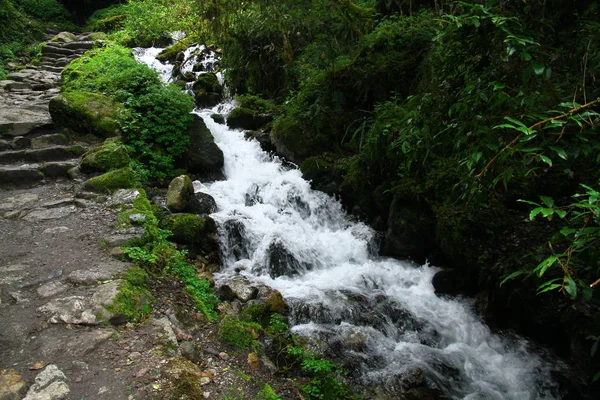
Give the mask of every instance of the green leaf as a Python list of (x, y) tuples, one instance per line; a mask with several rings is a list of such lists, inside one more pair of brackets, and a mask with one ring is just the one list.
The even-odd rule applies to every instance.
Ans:
[(532, 201), (522, 199), (518, 199), (520, 200), (516, 200), (519, 202), (535, 206), (539, 207), (541, 205), (537, 203)]
[(600, 378), (600, 371), (598, 372), (597, 372), (594, 376), (592, 380), (592, 382), (595, 382), (599, 380)]
[(527, 51), (523, 51), (521, 54), (521, 59), (524, 61), (529, 61), (533, 58), (532, 57)]
[(563, 148), (554, 146), (549, 146), (549, 148), (555, 151), (559, 157), (565, 160), (567, 160), (568, 157), (566, 152)]
[(550, 256), (539, 264), (534, 270), (540, 278), (544, 273), (545, 273), (547, 269), (551, 267), (557, 260), (558, 258), (555, 256)]
[(507, 276), (500, 282), (499, 286), (501, 286), (508, 281), (513, 279), (517, 277), (526, 273), (526, 271), (524, 270), (519, 270), (512, 273)]
[(546, 67), (545, 64), (538, 61), (535, 61), (533, 65), (534, 72), (536, 75), (540, 75), (543, 74)]
[(545, 205), (549, 207), (553, 207), (554, 205), (554, 201), (551, 197), (545, 196), (540, 196), (540, 198)]
[(563, 210), (557, 210), (559, 209), (555, 210), (555, 214), (556, 214), (562, 219), (567, 215), (567, 211)]
[(540, 159), (551, 167), (552, 167), (552, 160), (546, 156), (542, 155), (538, 155), (538, 156)]
[(539, 207), (532, 210), (529, 215), (529, 219), (532, 220), (539, 214), (541, 213), (543, 209), (542, 207)]
[(573, 300), (577, 297), (577, 286), (573, 279), (569, 277), (565, 277), (565, 285), (564, 287), (566, 292), (570, 295)]
[(559, 284), (551, 284), (542, 289), (538, 289), (537, 294), (541, 294), (546, 292), (560, 288), (563, 285)]

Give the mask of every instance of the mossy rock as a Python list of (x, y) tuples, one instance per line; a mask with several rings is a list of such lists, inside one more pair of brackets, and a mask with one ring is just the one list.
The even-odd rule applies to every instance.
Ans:
[(222, 88), (215, 73), (206, 73), (204, 74), (200, 74), (198, 78), (194, 83), (192, 87), (192, 90), (195, 96), (196, 104), (200, 107), (213, 107), (221, 101), (222, 97)]
[(168, 362), (161, 370), (161, 376), (167, 379), (169, 384), (164, 390), (160, 398), (168, 400), (193, 399), (200, 399), (204, 398), (204, 390), (201, 384), (201, 380), (203, 376), (202, 371), (198, 366), (182, 357), (175, 357)]
[(164, 63), (165, 62), (169, 62), (173, 63), (176, 59), (178, 54), (186, 50), (193, 42), (191, 38), (186, 38), (166, 48), (158, 54), (156, 58), (160, 61)]
[(88, 152), (83, 157), (80, 167), (82, 171), (87, 173), (94, 172), (105, 172), (116, 169), (122, 168), (128, 166), (131, 161), (127, 149), (123, 145), (115, 143), (110, 143)]
[(94, 30), (107, 32), (115, 30), (121, 27), (123, 22), (126, 18), (126, 15), (116, 15), (107, 17), (94, 22), (90, 27), (90, 28)]
[(185, 169), (194, 179), (207, 180), (211, 180), (222, 179), (224, 175), (222, 170), (224, 163), (224, 157), (222, 152), (215, 143), (212, 135), (201, 117), (195, 115), (195, 119), (188, 130), (190, 139), (190, 144), (188, 150), (176, 163), (177, 168)]
[(67, 43), (72, 42), (76, 40), (76, 36), (72, 33), (68, 32), (61, 32), (57, 34), (50, 40), (50, 42), (63, 43)]
[(119, 121), (123, 118), (126, 113), (124, 106), (101, 94), (88, 92), (66, 92), (50, 100), (49, 109), (52, 119), (59, 126), (64, 127), (81, 134), (90, 134), (100, 137), (106, 137), (115, 136), (119, 129)]
[(219, 339), (223, 342), (241, 349), (250, 349), (259, 345), (256, 339), (260, 338), (260, 333), (262, 329), (260, 324), (253, 322), (247, 322), (231, 316), (226, 316), (221, 322), (219, 328)]
[(234, 129), (238, 128), (248, 130), (257, 130), (264, 126), (272, 120), (272, 116), (269, 114), (259, 113), (258, 111), (244, 107), (235, 107), (227, 117), (227, 124), (230, 128)]
[(209, 235), (216, 233), (216, 225), (213, 219), (205, 215), (197, 215), (185, 213), (167, 215), (160, 222), (161, 228), (169, 230), (173, 233), (172, 234), (169, 239), (177, 243), (186, 244), (200, 244), (204, 242)]
[(211, 115), (211, 117), (216, 123), (223, 124), (225, 123), (225, 117), (221, 114), (215, 113)]
[(287, 159), (296, 163), (300, 164), (309, 157), (320, 154), (331, 148), (331, 144), (324, 138), (316, 134), (305, 128), (299, 120), (293, 116), (287, 115), (275, 120), (273, 126), (271, 133), (271, 139), (278, 153)]
[(97, 192), (112, 192), (118, 189), (125, 189), (137, 187), (137, 177), (131, 166), (119, 169), (113, 170), (88, 180), (84, 184), (84, 189)]
[(303, 175), (304, 179), (311, 181), (311, 186), (315, 189), (331, 194), (338, 193), (341, 191), (340, 186), (343, 180), (342, 174), (340, 168), (337, 168), (336, 161), (341, 159), (343, 157), (335, 154), (324, 153), (318, 156), (309, 157), (300, 164), (300, 169)]

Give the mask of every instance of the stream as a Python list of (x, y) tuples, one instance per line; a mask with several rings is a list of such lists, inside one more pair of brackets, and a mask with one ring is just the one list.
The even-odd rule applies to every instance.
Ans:
[[(437, 297), (431, 279), (440, 268), (395, 259), (378, 257), (374, 243), (375, 231), (346, 214), (337, 200), (323, 193), (311, 189), (298, 170), (283, 164), (278, 157), (263, 152), (257, 141), (245, 139), (243, 133), (212, 121), (211, 113), (226, 114), (234, 106), (231, 102), (221, 104), (212, 109), (195, 110), (204, 120), (224, 154), (226, 180), (207, 183), (195, 182), (195, 189), (209, 194), (216, 200), (219, 211), (211, 215), (219, 225), (224, 264), (214, 279), (219, 280), (235, 274), (236, 267), (252, 281), (259, 281), (280, 291), (290, 306), (290, 324), (297, 335), (312, 337), (315, 342), (324, 344), (326, 356), (346, 366), (357, 386), (382, 388), (390, 394), (400, 390), (411, 379), (423, 380), (429, 386), (439, 389), (444, 399), (559, 399), (557, 384), (553, 384), (552, 373), (561, 369), (558, 363), (547, 358), (529, 342), (515, 334), (494, 334), (473, 311), (473, 301), (469, 299)], [(158, 70), (166, 82), (170, 79), (172, 66), (160, 64), (154, 57), (162, 49), (135, 49), (136, 58)], [(207, 71), (216, 62), (214, 58), (207, 61)], [(191, 71), (191, 65), (184, 65), (182, 70)]]

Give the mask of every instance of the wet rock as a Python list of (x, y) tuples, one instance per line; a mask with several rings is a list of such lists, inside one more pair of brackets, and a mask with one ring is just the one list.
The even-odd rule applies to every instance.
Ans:
[(64, 292), (69, 289), (69, 286), (61, 282), (50, 282), (43, 285), (36, 289), (36, 292), (39, 297), (43, 299), (53, 297)]
[(248, 279), (241, 277), (236, 277), (218, 283), (215, 289), (217, 295), (221, 300), (227, 301), (237, 299), (243, 302), (247, 302), (256, 298), (258, 294), (258, 290)]
[(67, 145), (68, 141), (67, 137), (63, 134), (57, 133), (58, 134), (53, 134), (40, 136), (33, 139), (31, 139), (31, 147), (35, 149), (45, 148), (56, 145)]
[(227, 117), (227, 125), (232, 129), (258, 130), (272, 120), (272, 116), (267, 114), (263, 114), (251, 109), (243, 107), (236, 107), (231, 111)]
[(256, 140), (259, 144), (262, 150), (269, 153), (271, 152), (275, 152), (275, 147), (272, 142), (270, 136), (267, 132), (249, 130), (244, 133), (245, 138), (252, 139)]
[[(129, 206), (133, 206), (133, 201), (140, 196), (140, 191), (136, 189), (119, 189), (110, 196), (107, 201), (107, 207)], [(98, 195), (94, 193), (90, 194), (94, 196)]]
[(213, 107), (221, 101), (223, 89), (218, 80), (217, 76), (213, 73), (206, 73), (204, 74), (200, 74), (192, 86), (192, 90), (194, 94), (196, 103), (199, 107), (204, 108)]
[(276, 240), (269, 246), (268, 251), (267, 267), (270, 275), (273, 279), (282, 276), (289, 276), (297, 274), (301, 271), (310, 269), (310, 266), (302, 264), (286, 249), (284, 244), (280, 240)]
[(92, 285), (96, 284), (100, 281), (110, 280), (115, 272), (110, 270), (104, 270), (100, 268), (92, 268), (94, 269), (77, 270), (70, 273), (67, 278), (68, 281), (74, 284), (81, 285)]
[(176, 162), (176, 166), (185, 170), (195, 179), (199, 179), (203, 181), (222, 179), (224, 177), (222, 169), (224, 164), (224, 157), (222, 152), (215, 143), (212, 135), (201, 117), (195, 115), (195, 118), (189, 129), (190, 144), (185, 154)]
[(467, 285), (464, 278), (460, 276), (458, 272), (454, 270), (443, 270), (436, 273), (432, 279), (432, 283), (435, 289), (435, 293), (438, 295), (457, 295), (465, 292), (467, 288)]
[(217, 206), (216, 202), (212, 196), (206, 193), (200, 192), (196, 192), (190, 199), (187, 209), (189, 212), (197, 214), (209, 214), (213, 213), (217, 211)]
[(219, 114), (215, 113), (211, 115), (211, 117), (216, 123), (223, 124), (225, 123), (225, 117), (221, 114)]
[(9, 369), (11, 370), (0, 370), (0, 399), (5, 400), (18, 400), (22, 398), (20, 394), (21, 389), (25, 386), (25, 382), (20, 374), (18, 374), (15, 370)]
[(180, 212), (187, 208), (194, 196), (194, 190), (192, 182), (189, 176), (185, 175), (180, 176), (175, 178), (170, 182), (167, 194), (166, 204), (169, 209), (174, 212)]
[(267, 304), (269, 304), (271, 311), (277, 313), (284, 315), (286, 314), (289, 308), (282, 295), (278, 290), (273, 290), (269, 296), (265, 300)]
[(76, 212), (77, 208), (74, 206), (69, 206), (67, 207), (63, 207), (47, 209), (37, 209), (30, 212), (21, 219), (29, 221), (41, 221), (46, 220), (59, 219), (69, 215)]
[(245, 243), (245, 227), (242, 221), (236, 220), (228, 220), (223, 223), (222, 228), (225, 232), (226, 236), (226, 247), (232, 256), (237, 260), (248, 259), (250, 255)]
[(52, 364), (44, 369), (35, 379), (35, 383), (30, 387), (25, 398), (22, 400), (59, 400), (67, 398), (67, 397), (70, 392), (69, 386), (65, 383), (66, 377), (62, 371), (58, 369), (56, 365)]
[(92, 310), (88, 309), (88, 303), (86, 298), (82, 296), (71, 296), (66, 298), (56, 299), (38, 308), (38, 311), (47, 316), (49, 323), (58, 324), (64, 323), (67, 324), (93, 324), (97, 322), (97, 319)]

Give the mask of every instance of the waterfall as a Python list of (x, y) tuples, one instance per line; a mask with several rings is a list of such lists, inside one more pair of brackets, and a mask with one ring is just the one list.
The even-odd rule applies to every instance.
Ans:
[[(235, 268), (251, 280), (264, 283), (280, 291), (290, 306), (290, 322), (296, 334), (310, 337), (327, 344), (326, 354), (346, 366), (355, 381), (364, 386), (382, 386), (391, 391), (399, 389), (405, 376), (425, 374), (427, 383), (449, 398), (480, 399), (550, 399), (559, 397), (550, 375), (560, 367), (544, 359), (528, 341), (515, 335), (494, 334), (474, 312), (471, 299), (436, 297), (431, 281), (438, 268), (395, 259), (379, 257), (373, 249), (374, 232), (366, 225), (353, 219), (344, 212), (339, 202), (326, 194), (313, 190), (298, 170), (282, 164), (278, 157), (264, 153), (256, 141), (245, 139), (242, 131), (234, 131), (213, 121), (210, 115), (231, 106), (223, 103), (212, 110), (195, 110), (204, 120), (224, 154), (226, 180), (209, 183), (194, 182), (196, 190), (208, 193), (215, 198), (219, 210), (211, 216), (219, 224), (225, 264), (215, 278), (219, 280), (238, 273)], [(136, 51), (138, 58), (165, 74), (170, 74), (166, 65), (155, 66), (152, 49)]]

